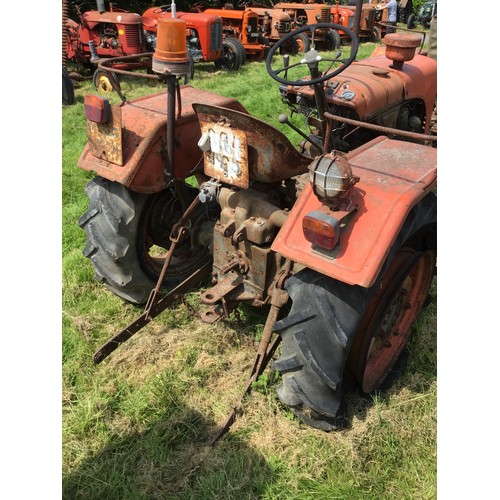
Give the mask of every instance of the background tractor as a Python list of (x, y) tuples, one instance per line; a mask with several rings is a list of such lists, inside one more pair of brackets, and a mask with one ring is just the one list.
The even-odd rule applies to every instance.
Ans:
[(412, 13), (408, 16), (407, 23), (407, 28), (410, 29), (414, 28), (417, 24), (421, 24), (425, 29), (429, 28), (433, 16), (437, 14), (437, 0), (427, 1), (422, 3), (419, 8), (416, 14)]
[[(314, 89), (323, 143), (313, 145), (320, 150), (298, 151), (278, 129), (250, 115), (238, 101), (178, 83), (189, 68), (189, 57), (171, 48), (185, 46), (184, 40), (174, 40), (175, 33), (182, 33), (183, 19), (164, 19), (159, 27), (157, 48), (152, 58), (152, 70), (168, 91), (112, 106), (103, 96), (85, 96), (88, 139), (77, 166), (96, 175), (86, 187), (90, 205), (78, 222), (87, 235), (84, 256), (90, 259), (97, 277), (109, 290), (130, 303), (146, 305), (143, 314), (96, 351), (93, 362), (99, 363), (182, 295), (210, 276), (211, 284), (200, 292), (203, 322), (211, 323), (228, 317), (241, 303), (264, 309), (268, 312), (246, 391), (250, 389), (283, 342), (281, 352), (272, 365), (283, 377), (277, 395), (304, 423), (323, 430), (337, 429), (345, 401), (345, 390), (353, 380), (367, 393), (383, 388), (391, 376), (426, 299), (434, 275), (436, 256), (436, 149), (419, 143), (430, 140), (427, 135), (396, 129), (342, 153), (330, 139), (340, 117), (323, 105), (333, 83), (354, 65), (359, 42), (350, 30), (330, 22), (306, 25), (282, 38), (270, 49), (265, 63), (271, 77), (282, 84)], [(372, 73), (384, 82), (392, 80), (394, 86), (365, 78), (360, 66), (360, 80), (377, 99), (367, 102), (356, 100), (357, 87), (343, 88), (339, 98), (355, 107), (371, 106), (373, 111), (388, 106), (386, 93), (401, 90), (397, 72), (406, 72), (408, 87), (419, 59), (402, 63), (388, 45), (386, 55), (370, 61)], [(321, 55), (313, 48), (296, 64), (279, 64), (274, 57), (289, 38), (302, 33), (326, 33), (342, 29), (351, 39), (350, 55), (342, 59), (340, 52)], [(115, 61), (102, 61), (100, 69), (113, 73)], [(218, 436), (226, 431), (235, 417), (236, 407)]]
[[(183, 19), (186, 23), (186, 46), (190, 57), (193, 63), (202, 62), (214, 62), (217, 68), (222, 67), (229, 69), (238, 69), (242, 62), (235, 52), (235, 58), (229, 64), (226, 57), (223, 58), (223, 26), (222, 19), (218, 16), (205, 13), (176, 12), (176, 17)], [(157, 22), (159, 17), (171, 18), (170, 6), (164, 6), (160, 7), (152, 7), (146, 10), (142, 15), (148, 51), (154, 51), (156, 47), (157, 29)], [(189, 76), (192, 78), (194, 74), (194, 65)]]

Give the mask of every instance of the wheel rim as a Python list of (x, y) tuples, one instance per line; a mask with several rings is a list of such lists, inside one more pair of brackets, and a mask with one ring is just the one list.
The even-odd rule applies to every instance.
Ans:
[(305, 40), (301, 37), (297, 37), (296, 39), (298, 47), (298, 53), (302, 53), (306, 52), (307, 44)]
[(380, 388), (402, 352), (411, 334), (413, 324), (421, 310), (431, 285), (434, 272), (435, 260), (434, 250), (423, 253), (405, 247), (398, 253), (389, 267), (367, 309), (367, 313), (362, 321), (354, 342), (349, 365), (354, 370), (363, 391), (369, 393)]
[(232, 49), (232, 48), (225, 44), (223, 46), (223, 54), (221, 58), (221, 61), (220, 66), (226, 69), (233, 69), (236, 64), (236, 54)]
[(98, 76), (98, 82), (97, 89), (99, 92), (106, 93), (110, 93), (114, 90), (113, 89), (111, 85), (110, 80), (107, 75), (102, 74)]
[[(171, 244), (169, 237), (173, 226), (180, 218), (183, 212), (179, 199), (169, 191), (164, 191), (150, 201), (141, 221), (141, 229), (138, 233), (139, 237), (138, 246), (139, 256), (144, 272), (156, 281), (161, 271), (166, 255)], [(207, 248), (198, 243), (199, 239), (196, 238), (201, 230), (201, 223), (207, 218), (195, 214), (186, 224), (187, 231), (184, 237), (180, 240), (169, 265), (167, 276), (177, 276), (194, 272), (207, 258)]]

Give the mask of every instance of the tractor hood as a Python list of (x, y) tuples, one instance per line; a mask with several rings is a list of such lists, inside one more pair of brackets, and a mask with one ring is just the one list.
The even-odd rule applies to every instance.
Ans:
[(108, 12), (100, 13), (97, 11), (90, 11), (83, 14), (84, 23), (92, 29), (96, 25), (100, 23), (122, 24), (124, 25), (131, 24), (135, 25), (138, 24), (142, 24), (142, 19), (139, 14), (123, 12)]
[[(432, 59), (425, 56), (416, 55), (412, 61), (406, 62), (402, 70), (391, 69), (392, 62), (383, 55), (378, 55), (352, 64), (344, 71), (332, 79), (327, 81), (326, 87), (327, 99), (329, 103), (354, 109), (361, 120), (368, 120), (379, 112), (403, 101), (403, 99), (420, 98), (426, 102), (431, 110), (437, 93), (437, 63)], [(310, 87), (287, 86), (286, 92), (302, 96), (308, 99), (314, 99), (314, 90)]]

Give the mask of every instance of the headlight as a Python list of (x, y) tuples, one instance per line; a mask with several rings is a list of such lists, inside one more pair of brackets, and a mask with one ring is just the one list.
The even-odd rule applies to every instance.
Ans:
[(359, 181), (359, 177), (353, 175), (351, 167), (348, 161), (342, 156), (331, 154), (325, 154), (316, 158), (309, 167), (309, 178), (316, 196), (326, 205), (334, 209), (338, 208), (340, 204), (349, 194), (353, 186)]

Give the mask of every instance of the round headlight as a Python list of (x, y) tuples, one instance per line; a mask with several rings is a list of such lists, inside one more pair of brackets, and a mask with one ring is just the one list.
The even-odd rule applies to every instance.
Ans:
[(344, 157), (333, 154), (325, 154), (316, 158), (309, 167), (309, 177), (315, 194), (321, 201), (332, 208), (338, 207), (342, 199), (346, 198), (351, 190), (355, 183), (359, 181), (359, 177), (353, 176), (350, 164)]

